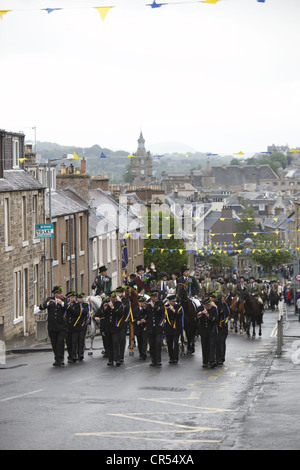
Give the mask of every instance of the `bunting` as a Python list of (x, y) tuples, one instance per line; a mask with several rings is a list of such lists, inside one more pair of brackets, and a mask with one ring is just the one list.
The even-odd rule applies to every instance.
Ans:
[[(176, 5), (184, 5), (185, 3), (206, 4), (217, 4), (223, 1), (221, 0), (190, 0), (185, 2), (183, 1), (167, 2), (169, 3), (163, 2), (158, 2), (155, 0), (153, 0), (152, 3), (146, 3), (144, 7), (149, 7), (152, 9), (158, 9), (163, 6)], [(97, 10), (102, 20), (105, 20), (108, 12), (116, 6), (111, 5), (109, 6), (83, 7), (81, 9), (93, 8), (93, 9)], [(48, 7), (49, 8), (35, 9), (31, 9), (29, 10), (44, 11), (48, 14), (64, 10), (73, 9), (70, 7), (59, 8), (53, 7), (54, 8)], [(0, 10), (0, 19), (9, 12), (16, 11), (27, 11), (25, 10), (15, 9), (13, 10)], [(265, 0), (254, 0), (258, 3), (265, 3)]]

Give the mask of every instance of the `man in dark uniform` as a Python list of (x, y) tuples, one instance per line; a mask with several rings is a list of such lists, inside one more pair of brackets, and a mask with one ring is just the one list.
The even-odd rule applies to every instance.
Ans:
[(132, 313), (131, 306), (129, 298), (125, 298), (124, 293), (124, 289), (126, 289), (126, 286), (120, 286), (116, 288), (116, 293), (122, 302), (124, 307), (124, 312), (125, 314), (122, 321), (120, 325), (120, 362), (123, 363), (124, 361), (124, 357), (126, 342), (126, 336), (129, 322), (129, 318)]
[(135, 335), (137, 338), (137, 342), (140, 358), (140, 360), (146, 360), (147, 356), (147, 340), (148, 336), (147, 329), (147, 297), (141, 295), (139, 298), (139, 306), (135, 306), (132, 310), (135, 328)]
[(94, 315), (94, 320), (100, 324), (100, 333), (102, 337), (103, 344), (104, 350), (102, 353), (104, 358), (109, 356), (108, 352), (108, 348), (109, 344), (108, 335), (110, 334), (109, 325), (109, 313), (108, 304), (111, 298), (107, 297), (102, 298), (102, 303)]
[(71, 361), (75, 362), (78, 360), (82, 361), (84, 359), (85, 339), (87, 328), (87, 324), (90, 318), (90, 307), (88, 303), (83, 301), (84, 293), (79, 293), (76, 297), (76, 301), (69, 303), (67, 309), (69, 321), (69, 328), (71, 331), (72, 338)]
[(217, 308), (211, 304), (211, 300), (208, 296), (207, 298), (203, 299), (200, 306), (198, 314), (199, 324), (199, 332), (201, 340), (203, 367), (206, 368), (209, 366), (213, 369), (216, 365), (215, 351), (216, 345), (216, 324), (218, 316)]
[(167, 344), (168, 348), (169, 358), (169, 364), (177, 364), (179, 357), (179, 336), (182, 334), (184, 317), (183, 310), (182, 306), (176, 302), (176, 294), (169, 294), (167, 297), (166, 310), (166, 314), (165, 331)]
[(109, 360), (107, 365), (111, 366), (115, 360), (117, 366), (121, 366), (120, 345), (120, 336), (122, 327), (121, 326), (124, 320), (125, 316), (125, 310), (122, 301), (115, 291), (109, 293), (110, 300), (108, 303), (108, 321), (109, 323), (107, 331), (108, 331), (107, 338), (108, 336), (108, 350)]
[[(66, 343), (68, 355), (68, 363), (73, 363), (72, 356), (72, 326), (70, 322), (70, 315), (67, 314), (67, 321), (68, 327), (66, 337)], [(67, 302), (67, 311), (70, 305), (70, 304), (76, 301), (76, 295), (75, 291), (72, 290), (66, 294)]]
[(162, 336), (164, 328), (165, 320), (165, 306), (163, 302), (159, 299), (159, 295), (158, 291), (150, 291), (150, 300), (147, 304), (147, 325), (148, 335), (150, 347), (150, 351), (151, 361), (150, 366), (161, 366), (161, 348)]
[(55, 360), (53, 366), (64, 366), (64, 345), (67, 332), (67, 324), (66, 315), (67, 299), (63, 296), (62, 292), (62, 288), (59, 286), (55, 286), (52, 291), (53, 296), (46, 299), (40, 306), (40, 310), (44, 310), (47, 309), (48, 313), (48, 333), (50, 338)]
[(95, 295), (99, 295), (103, 297), (108, 294), (111, 290), (111, 285), (112, 281), (110, 276), (107, 275), (107, 267), (102, 265), (99, 269), (99, 275), (96, 277), (92, 286), (92, 289), (96, 289)]

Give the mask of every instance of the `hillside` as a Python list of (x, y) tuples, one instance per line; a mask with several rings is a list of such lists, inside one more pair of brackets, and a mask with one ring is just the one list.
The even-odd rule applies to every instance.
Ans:
[[(37, 142), (37, 154), (43, 159), (61, 159), (62, 163), (65, 155), (75, 153), (80, 157), (85, 157), (86, 161), (86, 171), (90, 174), (107, 174), (111, 181), (117, 183), (121, 180), (126, 172), (126, 168), (130, 163), (128, 156), (130, 152), (122, 150), (114, 151), (96, 144), (88, 148), (72, 146), (63, 146), (57, 143), (45, 142)], [(187, 171), (194, 169), (203, 168), (206, 164), (208, 156), (204, 153), (196, 152), (191, 154), (187, 157), (180, 153), (166, 154), (161, 158), (157, 158), (153, 153), (153, 176), (159, 178), (163, 171), (174, 171), (174, 167), (178, 171)], [(229, 164), (232, 158), (230, 155), (222, 157), (217, 155), (210, 157), (210, 165)], [(103, 152), (107, 158), (99, 158)]]

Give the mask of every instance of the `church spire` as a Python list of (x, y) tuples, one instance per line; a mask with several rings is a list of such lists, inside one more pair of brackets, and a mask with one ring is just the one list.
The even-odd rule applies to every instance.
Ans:
[(142, 132), (141, 130), (140, 135), (138, 141), (138, 149), (145, 150), (145, 138), (144, 140)]

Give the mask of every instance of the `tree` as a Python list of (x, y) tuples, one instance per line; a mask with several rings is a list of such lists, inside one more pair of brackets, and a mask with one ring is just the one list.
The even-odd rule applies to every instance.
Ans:
[[(168, 212), (154, 212), (148, 211), (148, 224), (149, 234), (154, 232), (151, 233), (151, 219), (155, 217), (159, 217), (159, 239), (148, 237), (144, 242), (144, 262), (145, 266), (150, 266), (150, 262), (154, 262), (157, 272), (166, 271), (170, 276), (173, 270), (180, 271), (182, 266), (188, 263), (188, 257), (183, 240), (174, 238), (174, 233), (178, 233), (178, 228), (177, 223), (172, 215)], [(166, 239), (162, 238), (162, 217), (170, 217), (170, 232), (166, 235), (171, 235)]]

